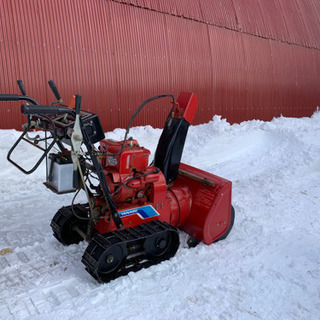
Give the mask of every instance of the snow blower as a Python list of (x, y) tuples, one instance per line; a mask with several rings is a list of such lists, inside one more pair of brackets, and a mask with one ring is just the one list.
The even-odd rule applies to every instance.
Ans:
[[(24, 126), (24, 131), (8, 153), (7, 159), (25, 174), (32, 173), (45, 158), (47, 171), (45, 186), (57, 194), (74, 192), (75, 196), (71, 205), (60, 208), (54, 216), (51, 223), (54, 236), (64, 245), (76, 244), (83, 240), (88, 241), (88, 245), (83, 255), (82, 260), (88, 272), (100, 282), (107, 282), (120, 276), (157, 264), (174, 256), (180, 244), (177, 227), (189, 234), (188, 245), (193, 248), (201, 241), (208, 245), (226, 238), (232, 228), (234, 221), (234, 210), (231, 204), (231, 193), (232, 185), (230, 181), (180, 162), (189, 126), (193, 120), (198, 104), (197, 98), (194, 93), (181, 92), (176, 102), (173, 95), (159, 95), (144, 101), (133, 115), (126, 130), (123, 142), (106, 139), (97, 114), (81, 110), (81, 95), (75, 95), (68, 106), (64, 105), (54, 82), (50, 79), (49, 84), (57, 100), (50, 105), (39, 105), (36, 100), (27, 96), (22, 81), (17, 81), (23, 95), (4, 94), (0, 95), (0, 101), (26, 101), (21, 107), (22, 114), (27, 115), (27, 122)], [(150, 151), (139, 145), (137, 141), (127, 136), (133, 120), (145, 105), (160, 98), (171, 98), (172, 105), (157, 146), (153, 162), (149, 165)], [(12, 152), (25, 140), (43, 151), (42, 155), (31, 170), (26, 170), (12, 159)], [(76, 196), (80, 190), (85, 190), (87, 203), (73, 204)], [(28, 133), (36, 130), (45, 131), (45, 138), (38, 136), (31, 139)], [(52, 152), (53, 145), (58, 148), (58, 152)], [(40, 141), (45, 142), (45, 147), (40, 147)]]

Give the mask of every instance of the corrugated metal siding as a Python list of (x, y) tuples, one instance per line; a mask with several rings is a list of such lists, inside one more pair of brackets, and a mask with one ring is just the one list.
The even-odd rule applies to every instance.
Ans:
[(209, 28), (209, 39), (211, 48), (212, 62), (213, 88), (213, 104), (215, 107), (215, 113), (223, 116), (234, 119), (238, 118), (243, 113), (246, 102), (246, 61), (243, 48), (242, 37), (239, 37), (238, 34), (229, 30), (220, 28)]
[[(288, 39), (292, 43), (296, 44), (300, 44), (304, 46), (310, 46), (310, 40), (303, 20), (296, 0), (289, 1), (279, 1), (284, 20), (287, 28), (288, 34)], [(300, 1), (302, 0), (297, 0)]]
[(234, 30), (238, 30), (238, 24), (236, 15), (234, 5), (232, 0), (219, 0), (215, 1), (199, 1), (201, 9), (203, 20), (206, 23), (223, 27)]
[[(118, 103), (117, 110), (119, 121), (118, 126), (126, 127), (129, 117), (144, 100), (154, 95), (165, 92), (166, 93), (171, 92), (172, 88), (168, 80), (170, 72), (169, 67), (169, 60), (166, 45), (166, 31), (164, 27), (163, 16), (151, 11), (143, 12), (139, 8), (131, 7), (127, 7), (117, 3), (110, 3), (111, 22), (113, 33), (115, 50), (114, 53), (115, 60), (118, 92)], [(133, 124), (146, 124), (159, 125), (160, 119), (164, 120), (169, 108), (162, 110), (158, 104), (154, 103), (145, 108), (139, 115)], [(163, 103), (159, 104), (164, 107)]]
[(266, 39), (259, 38), (253, 43), (249, 35), (243, 35), (243, 42), (246, 59), (247, 69), (247, 83), (246, 87), (247, 95), (247, 100), (246, 104), (247, 112), (246, 117), (249, 119), (259, 118), (260, 113), (264, 115), (262, 116), (269, 119), (270, 115), (269, 109), (274, 103), (272, 93), (273, 87), (273, 80), (271, 54), (270, 42), (265, 40)]
[(288, 41), (288, 33), (286, 25), (283, 16), (281, 7), (278, 0), (271, 1), (259, 0), (260, 7), (265, 24), (265, 37), (276, 40)]
[(311, 51), (305, 52), (302, 47), (300, 47), (293, 51), (296, 68), (296, 82), (297, 86), (296, 97), (296, 112), (297, 116), (303, 116), (305, 112), (305, 106), (311, 104), (314, 99), (314, 95), (317, 94), (318, 89), (314, 88), (313, 80), (315, 77), (313, 66), (313, 55)]
[(264, 20), (260, 6), (259, 1), (255, 0), (245, 0), (247, 1), (239, 0), (232, 0), (234, 5), (236, 14), (238, 21), (239, 26), (239, 30), (243, 32), (260, 36), (265, 36), (267, 33), (265, 29)]
[[(0, 12), (0, 23), (1, 21), (0, 30), (0, 61), (1, 71), (0, 90), (6, 94), (6, 90), (13, 93), (17, 93), (15, 85), (13, 86), (14, 79), (12, 79), (17, 73), (17, 65), (16, 61), (17, 59), (16, 55), (17, 51), (14, 28), (11, 27), (11, 19), (10, 15), (12, 11), (11, 8), (11, 3), (3, 3)], [(14, 105), (12, 109), (3, 103), (1, 103), (0, 114), (0, 118), (4, 124), (8, 124), (10, 126), (16, 125), (15, 119), (19, 117), (17, 107), (16, 109)], [(3, 50), (5, 46), (6, 50)], [(4, 126), (2, 125), (0, 128)]]
[(296, 101), (295, 97), (296, 87), (295, 67), (293, 66), (292, 61), (294, 60), (293, 51), (293, 47), (278, 41), (271, 41), (271, 47), (273, 68), (274, 82), (274, 96), (275, 102), (273, 108), (273, 112), (274, 116), (278, 116), (283, 113), (284, 117), (288, 115), (289, 108), (294, 108)]
[[(307, 0), (303, 1), (297, 1), (297, 5), (301, 14), (301, 18), (303, 19), (306, 30), (308, 34), (308, 38), (309, 44), (311, 47), (318, 48), (320, 47), (320, 39), (319, 16), (319, 12), (320, 6), (317, 11), (315, 5), (314, 0)], [(319, 5), (319, 1), (317, 0), (315, 2)]]
[[(167, 29), (167, 39), (171, 78), (171, 87), (175, 88), (174, 92), (177, 96), (180, 90), (194, 92), (197, 96), (199, 100), (199, 107), (195, 119), (196, 123), (205, 122), (209, 114), (212, 115), (214, 105), (213, 103), (211, 78), (212, 72), (210, 57), (210, 50), (208, 40), (207, 26), (201, 23), (191, 24), (188, 20), (177, 18), (173, 19), (166, 15), (165, 22)], [(202, 83), (207, 83), (206, 87)]]
[(191, 19), (202, 21), (202, 15), (199, 1), (189, 1), (181, 0), (170, 1), (164, 0), (158, 0), (159, 2), (160, 11), (170, 13), (170, 14)]
[[(66, 104), (74, 93), (82, 93), (84, 106), (100, 115), (104, 129), (109, 130), (116, 127), (125, 127), (132, 113), (142, 101), (156, 94), (171, 93), (178, 95), (180, 91), (194, 91), (199, 99), (199, 107), (194, 123), (207, 122), (215, 114), (220, 114), (232, 123), (255, 118), (266, 120), (279, 115), (296, 116), (311, 115), (320, 101), (320, 4), (318, 0), (219, 0), (215, 1), (207, 0), (50, 0), (3, 0), (0, 4), (0, 92), (5, 93), (18, 93), (16, 80), (22, 77), (29, 95), (37, 98), (40, 103), (50, 103), (54, 97), (47, 84), (48, 79), (54, 79)], [(135, 125), (150, 124), (161, 128), (169, 109), (168, 100), (153, 103), (144, 110), (135, 121)], [(17, 104), (0, 102), (0, 128), (20, 127), (23, 120)]]

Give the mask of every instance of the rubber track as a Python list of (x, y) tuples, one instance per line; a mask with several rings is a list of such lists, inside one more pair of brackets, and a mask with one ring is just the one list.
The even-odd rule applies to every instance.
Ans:
[[(88, 272), (100, 282), (108, 282), (122, 276), (127, 275), (131, 270), (135, 272), (169, 259), (174, 256), (180, 244), (177, 230), (169, 224), (157, 220), (142, 224), (134, 228), (129, 228), (122, 230), (118, 230), (104, 234), (97, 234), (89, 244), (82, 257), (82, 261), (85, 265)], [(106, 258), (114, 253), (120, 251), (124, 257), (121, 263), (112, 270), (108, 271), (100, 271), (107, 265)], [(159, 248), (156, 242), (162, 239), (166, 239), (164, 248)]]
[(84, 219), (87, 216), (88, 210), (87, 211), (88, 204), (77, 204), (73, 206), (66, 206), (59, 209), (53, 218), (50, 225), (53, 231), (53, 234), (58, 241), (65, 245), (69, 245), (71, 244), (78, 243), (83, 240), (81, 236), (76, 233), (78, 232), (73, 231), (71, 226), (71, 222), (73, 222), (83, 229), (84, 233), (86, 232), (87, 220), (81, 220), (76, 217), (75, 214)]

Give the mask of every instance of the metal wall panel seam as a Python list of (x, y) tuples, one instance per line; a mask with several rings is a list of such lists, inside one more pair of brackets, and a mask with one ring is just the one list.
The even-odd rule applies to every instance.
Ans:
[(294, 0), (290, 1), (286, 1), (284, 4), (283, 0), (279, 0), (279, 2), (284, 21), (285, 21), (287, 27), (289, 39), (292, 43), (299, 45), (307, 46), (303, 33), (302, 34), (303, 27), (301, 24), (301, 20), (300, 20), (298, 11)]
[[(114, 70), (115, 66), (114, 61), (114, 55), (112, 47), (112, 34), (111, 29), (109, 7), (107, 3), (101, 2), (103, 8), (103, 12), (97, 5), (96, 9), (98, 17), (97, 21), (99, 21), (99, 27), (97, 27), (97, 32), (99, 35), (97, 39), (101, 39), (101, 41), (97, 41), (100, 47), (98, 52), (98, 56), (99, 66), (96, 68), (100, 71), (100, 76), (99, 87), (96, 89), (101, 93), (96, 95), (100, 97), (99, 104), (99, 110), (103, 116), (101, 120), (105, 123), (110, 122), (110, 119), (107, 119), (108, 112), (110, 108), (114, 108), (117, 103), (117, 91), (115, 83), (116, 72)], [(106, 106), (105, 108), (101, 107), (105, 104)], [(111, 95), (109, 91), (113, 92)]]
[(269, 22), (265, 24), (270, 27), (270, 31), (269, 35), (270, 39), (285, 41), (288, 39), (288, 31), (281, 12), (281, 8), (279, 4), (276, 0), (272, 1), (270, 1), (260, 0), (260, 6), (265, 19), (266, 21), (269, 17)]
[(203, 18), (202, 22), (203, 22), (209, 25), (215, 25), (233, 30), (239, 30), (236, 14), (232, 0), (216, 1), (203, 1), (199, 0), (199, 4), (201, 12)]
[[(301, 26), (301, 34), (305, 42), (306, 46), (310, 47), (314, 46), (312, 45), (312, 41), (310, 39), (310, 34), (309, 30), (308, 25), (310, 25), (309, 20), (310, 22), (309, 18), (305, 17), (302, 10), (301, 5), (298, 4), (303, 2), (300, 0), (293, 0), (297, 9), (297, 15), (298, 15)], [(308, 0), (304, 0), (302, 1), (306, 1)]]
[[(115, 98), (116, 102), (111, 106), (110, 113), (110, 123), (111, 127), (119, 127), (119, 119), (118, 114), (114, 111), (121, 107), (120, 106), (120, 90), (119, 81), (120, 83), (119, 76), (119, 67), (117, 63), (116, 50), (116, 39), (115, 35), (116, 33), (115, 28), (116, 30), (115, 25), (112, 13), (112, 6), (111, 2), (107, 1), (106, 11), (108, 15), (108, 26), (110, 31), (109, 36), (110, 34), (110, 49), (112, 57), (112, 67), (114, 71), (114, 86), (115, 90), (113, 90), (113, 94), (115, 94)], [(113, 114), (115, 116), (112, 116), (112, 112)]]
[[(211, 112), (209, 112), (209, 116), (215, 114), (214, 100), (213, 79), (213, 73), (214, 73), (212, 61), (212, 51), (211, 47), (210, 42), (209, 25), (206, 25), (206, 35), (208, 46), (208, 53), (210, 57), (208, 64), (208, 67), (211, 72), (209, 72), (209, 81), (208, 86), (211, 91), (209, 94), (208, 101), (209, 99), (208, 105), (210, 109), (211, 107)], [(204, 17), (203, 10), (201, 6), (201, 1), (199, 1), (200, 8), (202, 17)]]
[[(134, 46), (134, 39), (130, 35), (131, 30), (136, 37), (137, 32), (134, 25), (135, 20), (135, 16), (130, 15), (128, 9), (131, 13), (137, 9), (133, 7), (129, 8), (119, 5), (114, 5), (110, 4), (113, 10), (112, 13), (113, 13), (112, 17), (121, 17), (121, 24), (122, 28), (114, 28), (114, 31), (119, 31), (119, 34), (113, 34), (117, 38), (115, 50), (116, 49), (117, 62), (119, 69), (119, 93), (120, 105), (126, 109), (130, 106), (135, 105), (137, 98), (134, 94), (141, 85), (139, 85), (141, 78), (136, 78), (136, 81), (131, 81), (134, 77), (135, 74), (141, 74), (141, 68), (136, 62), (138, 60), (136, 48)], [(120, 113), (120, 108), (118, 112), (119, 118), (119, 125), (123, 128), (126, 124), (125, 117), (125, 113)], [(118, 22), (114, 20), (116, 26)]]
[[(258, 27), (257, 32), (244, 30), (241, 26), (241, 23), (238, 18), (238, 27), (236, 28), (225, 25), (222, 25), (218, 23), (205, 21), (204, 18), (201, 22), (199, 19), (195, 19), (190, 16), (178, 12), (176, 7), (173, 7), (170, 1), (171, 9), (165, 10), (162, 6), (158, 12), (162, 13), (176, 16), (182, 18), (200, 22), (203, 23), (207, 23), (217, 27), (226, 28), (231, 30), (245, 33), (250, 35), (264, 38), (269, 39), (267, 32), (263, 33)], [(304, 46), (310, 48), (315, 48), (320, 50), (320, 47), (317, 46), (315, 47), (304, 42), (304, 38), (300, 36), (286, 38), (281, 40), (288, 43), (288, 44), (292, 44)], [(134, 5), (128, 1), (118, 0), (109, 0), (109, 1), (121, 3), (127, 5)], [(133, 6), (138, 7), (148, 10), (153, 10), (158, 11), (150, 6), (144, 6), (142, 7), (137, 4)], [(245, 3), (241, 1), (240, 10)], [(294, 11), (299, 15), (298, 9)], [(301, 25), (301, 19), (296, 20), (299, 21)], [(290, 3), (286, 0), (286, 3)], [(255, 22), (255, 19), (251, 20)], [(259, 6), (259, 3), (256, 4)], [(266, 27), (263, 28), (266, 30)], [(274, 0), (272, 1), (278, 1)]]
[[(148, 97), (161, 93), (170, 93), (171, 91), (167, 91), (166, 87), (168, 70), (168, 66), (166, 62), (169, 59), (163, 59), (163, 57), (160, 53), (166, 51), (165, 38), (165, 29), (160, 25), (160, 21), (162, 21), (162, 16), (160, 17), (154, 12), (149, 11), (149, 14), (144, 14), (140, 9), (138, 12), (140, 18), (135, 21), (138, 25), (138, 30), (144, 30), (138, 34), (142, 43), (139, 46), (140, 54), (142, 58), (141, 62), (142, 78), (142, 85), (141, 98)], [(146, 109), (148, 117), (144, 117), (142, 124), (148, 124), (148, 118), (150, 118), (149, 113), (157, 115), (151, 124), (161, 127), (162, 126), (169, 111), (171, 105), (168, 105), (168, 101), (158, 101), (153, 103)], [(145, 29), (144, 26), (148, 26)], [(162, 108), (158, 106), (163, 106)]]
[[(320, 18), (317, 12), (317, 8), (314, 6), (314, 2), (311, 0), (303, 0), (305, 1), (301, 1), (297, 2), (300, 11), (306, 27), (309, 33), (309, 38), (311, 46), (316, 47), (320, 47), (320, 31), (319, 26), (318, 28)], [(308, 9), (311, 8), (312, 10)]]

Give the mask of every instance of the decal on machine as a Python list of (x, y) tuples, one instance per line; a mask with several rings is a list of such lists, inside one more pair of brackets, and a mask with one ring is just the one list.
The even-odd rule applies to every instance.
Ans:
[(124, 217), (130, 216), (136, 214), (142, 219), (145, 219), (157, 216), (160, 214), (150, 205), (146, 205), (148, 206), (144, 206), (126, 210), (118, 212), (121, 218)]

